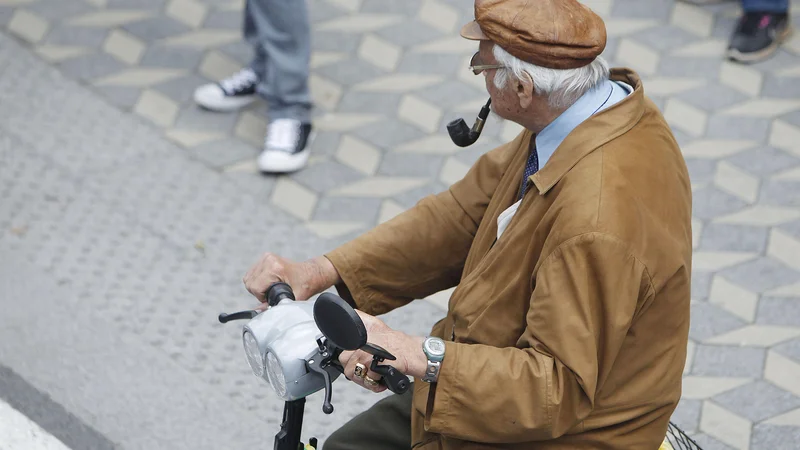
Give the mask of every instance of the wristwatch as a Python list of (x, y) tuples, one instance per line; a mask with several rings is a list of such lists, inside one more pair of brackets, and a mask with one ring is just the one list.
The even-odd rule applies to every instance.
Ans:
[(422, 379), (422, 381), (430, 383), (435, 383), (438, 379), (440, 369), (445, 353), (445, 342), (441, 339), (437, 337), (427, 337), (424, 341), (422, 347), (427, 359), (427, 366), (425, 374)]

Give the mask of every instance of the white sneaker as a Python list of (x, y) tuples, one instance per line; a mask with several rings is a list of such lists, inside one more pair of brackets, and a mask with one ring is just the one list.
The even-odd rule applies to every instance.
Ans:
[(245, 68), (218, 83), (211, 83), (198, 87), (194, 94), (194, 99), (196, 103), (205, 108), (213, 111), (226, 112), (237, 110), (246, 106), (255, 101), (258, 97), (256, 90), (258, 82), (258, 77), (252, 69)]
[(269, 123), (265, 140), (264, 149), (258, 159), (258, 166), (262, 172), (271, 173), (284, 173), (297, 171), (305, 166), (308, 162), (310, 151), (307, 147), (310, 141), (312, 127), (311, 123), (303, 123), (296, 119), (282, 118)]

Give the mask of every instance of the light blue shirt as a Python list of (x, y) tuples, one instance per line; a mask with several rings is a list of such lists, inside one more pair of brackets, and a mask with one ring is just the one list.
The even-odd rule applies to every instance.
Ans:
[(591, 90), (585, 93), (572, 105), (536, 135), (535, 140), (539, 163), (539, 170), (543, 167), (565, 138), (579, 125), (594, 114), (612, 106), (626, 97), (632, 90), (630, 86), (609, 80), (606, 80)]

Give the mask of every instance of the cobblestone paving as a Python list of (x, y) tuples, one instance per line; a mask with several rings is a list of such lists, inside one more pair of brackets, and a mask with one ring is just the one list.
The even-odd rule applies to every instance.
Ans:
[[(241, 1), (217, 0), (0, 0), (0, 28), (56, 70), (42, 71), (37, 61), (8, 39), (3, 39), (0, 79), (0, 162), (0, 241), (71, 288), (98, 315), (121, 324), (123, 331), (164, 353), (209, 386), (241, 399), (251, 394), (259, 401), (248, 408), (275, 423), (280, 408), (244, 368), (234, 331), (204, 323), (207, 315), (242, 307), (241, 272), (260, 251), (270, 249), (299, 258), (320, 252), (394, 215), (459, 178), (479, 154), (518, 133), (516, 125), (491, 120), (478, 145), (458, 150), (443, 131), (445, 123), (464, 114), (470, 121), (486, 98), (481, 79), (465, 70), (475, 45), (457, 38), (457, 27), (472, 16), (468, 2), (451, 0), (310, 0), (314, 44), (312, 90), (316, 101), (314, 155), (309, 168), (287, 177), (263, 177), (254, 172), (254, 160), (262, 141), (267, 112), (261, 103), (233, 115), (204, 112), (189, 99), (196, 85), (228, 75), (246, 63), (250, 54), (240, 37)], [(646, 93), (662, 108), (682, 146), (693, 179), (695, 248), (691, 342), (681, 405), (674, 419), (709, 449), (794, 449), (800, 436), (800, 48), (798, 33), (772, 60), (748, 67), (730, 63), (720, 57), (739, 10), (734, 2), (702, 8), (666, 0), (586, 0), (607, 22), (610, 37), (605, 56), (615, 64), (632, 67), (643, 75)], [(358, 400), (331, 416), (308, 410), (323, 435), (375, 399), (341, 384), (338, 399), (351, 394)], [(392, 316), (398, 326), (426, 331), (415, 317), (437, 318), (445, 294)], [(199, 305), (182, 326), (173, 318), (190, 302)]]

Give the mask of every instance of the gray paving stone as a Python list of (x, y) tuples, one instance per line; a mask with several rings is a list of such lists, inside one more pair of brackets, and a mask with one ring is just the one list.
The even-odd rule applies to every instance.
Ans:
[(186, 47), (168, 47), (156, 44), (147, 47), (140, 62), (141, 66), (172, 68), (193, 70), (197, 69), (204, 55), (203, 51), (193, 49)]
[(347, 112), (370, 113), (382, 114), (388, 111), (396, 111), (399, 106), (403, 94), (392, 93), (353, 91), (348, 91), (342, 97), (337, 107), (339, 111)]
[(270, 201), (270, 197), (277, 179), (276, 177), (268, 176), (257, 173), (230, 172), (228, 173), (223, 173), (222, 177), (235, 183), (245, 192), (255, 199), (265, 205)]
[(668, 2), (660, 2), (650, 3), (633, 0), (616, 0), (613, 5), (611, 13), (614, 17), (644, 18), (651, 19), (659, 19), (664, 21), (668, 21), (672, 10), (672, 4)]
[(206, 110), (196, 106), (183, 108), (179, 113), (175, 123), (175, 128), (182, 128), (214, 132), (231, 133), (238, 119), (238, 114), (234, 113), (220, 113)]
[(751, 438), (751, 448), (756, 449), (785, 450), (792, 450), (797, 448), (797, 444), (800, 439), (800, 428), (796, 427), (769, 425), (771, 424), (758, 424), (754, 426)]
[(685, 30), (668, 25), (661, 25), (638, 32), (630, 35), (630, 39), (660, 52), (667, 52), (680, 47), (688, 45), (699, 40), (699, 38)]
[(415, 127), (404, 123), (392, 120), (381, 120), (361, 127), (355, 130), (352, 134), (382, 149), (391, 149), (405, 142), (421, 138), (426, 135)]
[[(488, 93), (483, 89), (477, 89), (470, 85), (457, 81), (449, 80), (446, 82), (434, 85), (421, 90), (417, 91), (417, 95), (426, 100), (442, 108), (449, 109), (461, 104), (465, 102), (465, 100), (475, 98), (484, 98), (488, 99)], [(474, 114), (476, 115), (480, 110), (476, 110)]]
[(792, 359), (799, 363), (800, 363), (800, 338), (795, 338), (797, 339), (790, 340), (777, 345), (772, 349), (774, 350), (782, 355)]
[(737, 450), (725, 444), (706, 434), (701, 433), (692, 437), (703, 450)]
[(355, 54), (363, 36), (353, 33), (347, 33), (331, 31), (320, 31), (312, 28), (311, 32), (312, 34), (311, 44), (314, 51), (327, 51), (342, 52), (350, 54)]
[(692, 433), (698, 430), (702, 404), (702, 400), (693, 400), (683, 398), (680, 401), (676, 409), (671, 418), (671, 421), (677, 425), (683, 431), (688, 434)]
[[(455, 155), (455, 158), (461, 162), (471, 167), (478, 159), (483, 154), (503, 144), (499, 139), (482, 135), (480, 139), (476, 143), (469, 147), (459, 149)], [(443, 129), (441, 133), (447, 133)], [(468, 120), (466, 116), (464, 120)]]
[(445, 157), (430, 155), (425, 155), (391, 152), (387, 152), (384, 156), (382, 161), (378, 169), (378, 174), (399, 177), (418, 177), (437, 178), (445, 161)]
[(126, 110), (130, 110), (137, 102), (141, 94), (141, 90), (137, 88), (117, 86), (97, 86), (93, 88), (100, 93), (113, 104)]
[(698, 344), (692, 367), (692, 374), (704, 376), (745, 377), (756, 378), (761, 378), (764, 367), (766, 352), (764, 348), (744, 347), (714, 346)]
[(175, 20), (169, 17), (155, 17), (125, 24), (122, 28), (146, 42), (151, 43), (155, 41), (185, 33), (191, 31), (191, 27)]
[[(152, 88), (166, 95), (181, 104), (187, 105), (193, 102), (194, 91), (200, 86), (210, 81), (196, 74), (192, 74), (154, 85)], [(193, 105), (188, 107), (194, 107)]]
[(768, 74), (764, 76), (761, 94), (766, 97), (789, 98), (795, 99), (800, 98), (800, 83), (797, 83), (797, 78), (793, 77), (780, 77), (773, 74)]
[(714, 83), (681, 93), (676, 96), (676, 97), (700, 109), (711, 112), (716, 111), (745, 101), (749, 98), (740, 92), (721, 84)]
[(375, 223), (378, 218), (383, 200), (382, 199), (341, 197), (329, 197), (322, 195), (319, 200), (313, 218), (315, 220), (354, 221), (370, 223)]
[(366, 177), (363, 173), (342, 164), (336, 161), (328, 160), (313, 164), (300, 171), (289, 176), (292, 178), (312, 190), (319, 193), (326, 193), (340, 186), (358, 181)]
[(800, 299), (796, 298), (792, 298), (778, 297), (774, 298), (770, 297), (764, 297), (759, 302), (756, 314), (756, 322), (763, 324), (800, 327)]
[(308, 8), (308, 14), (309, 20), (313, 27), (316, 23), (334, 19), (334, 18), (343, 16), (347, 13), (339, 8), (338, 8), (331, 4), (326, 2), (316, 2), (312, 8)]
[(236, 138), (229, 137), (224, 139), (201, 144), (188, 150), (194, 157), (208, 165), (216, 168), (220, 168), (255, 157), (260, 152), (257, 148)]
[(771, 125), (771, 120), (762, 118), (724, 115), (718, 114), (709, 117), (706, 138), (731, 139), (744, 139), (753, 140), (759, 142), (765, 142), (768, 137)]
[(796, 206), (800, 205), (800, 197), (797, 190), (800, 186), (800, 182), (768, 180), (762, 184), (758, 202), (771, 205), (792, 206)]
[(14, 12), (15, 8), (8, 6), (0, 6), (0, 26), (5, 27), (10, 20)]
[(322, 74), (331, 80), (343, 86), (351, 86), (377, 77), (385, 74), (385, 72), (366, 62), (359, 59), (346, 59), (323, 67)]
[(685, 160), (689, 172), (690, 178), (693, 183), (700, 183), (712, 181), (716, 172), (718, 161), (712, 159), (690, 158), (686, 158)]
[[(376, 34), (392, 43), (405, 47), (409, 47), (425, 43), (446, 36), (443, 32), (434, 28), (418, 19), (414, 19), (409, 21), (403, 21), (395, 25), (381, 29)], [(409, 28), (413, 28), (414, 32), (409, 34)]]
[(78, 46), (96, 48), (100, 48), (103, 44), (110, 30), (99, 28), (75, 27), (61, 24), (57, 24), (50, 30), (44, 41), (49, 44), (69, 46)]
[(800, 159), (782, 150), (769, 146), (762, 146), (742, 152), (725, 159), (743, 170), (761, 177), (767, 176), (782, 171), (787, 170), (800, 164)]
[(94, 9), (89, 4), (84, 2), (62, 1), (40, 1), (26, 6), (27, 9), (46, 19), (51, 21), (60, 20), (76, 15), (90, 11)]
[(788, 113), (780, 117), (780, 119), (786, 122), (796, 126), (800, 127), (800, 110), (789, 113)]
[(125, 68), (127, 66), (110, 55), (106, 53), (95, 53), (70, 59), (63, 62), (59, 65), (60, 69), (69, 76), (82, 80), (89, 81), (115, 73)]
[(800, 407), (800, 398), (791, 393), (777, 387), (771, 383), (762, 380), (758, 380), (718, 395), (712, 398), (716, 403), (737, 414), (754, 422), (759, 422)]
[(749, 226), (741, 225), (708, 223), (703, 229), (698, 249), (705, 251), (734, 251), (763, 253), (766, 249), (769, 229), (762, 227)]
[(693, 191), (693, 215), (698, 218), (703, 219), (709, 219), (737, 211), (745, 206), (746, 202), (736, 197), (730, 195), (719, 190), (714, 187), (707, 187)]
[(699, 341), (703, 341), (710, 338), (745, 326), (747, 323), (741, 319), (724, 310), (716, 305), (706, 302), (696, 302), (692, 304), (691, 311), (692, 316), (690, 324), (690, 338)]
[(735, 29), (738, 17), (727, 17), (719, 15), (715, 17), (715, 20), (713, 26), (711, 35), (715, 38), (723, 39), (728, 40), (732, 34)]
[(109, 8), (130, 9), (160, 9), (165, 5), (167, 0), (108, 0), (107, 4)]
[(797, 56), (791, 52), (787, 51), (785, 47), (779, 47), (777, 51), (771, 57), (766, 60), (751, 64), (754, 69), (761, 71), (766, 74), (795, 64), (797, 60)]
[(203, 28), (222, 29), (242, 29), (244, 20), (243, 11), (223, 11), (218, 10), (214, 11), (210, 11), (207, 16), (203, 24)]
[(708, 298), (712, 281), (715, 273), (710, 271), (705, 271), (693, 270), (692, 274), (691, 297), (698, 300), (704, 300)]
[(336, 132), (325, 131), (321, 132), (315, 132), (314, 135), (315, 136), (309, 145), (312, 155), (321, 155), (330, 156), (334, 155), (338, 148), (341, 138), (341, 134)]
[(404, 208), (412, 208), (418, 201), (427, 196), (442, 192), (448, 189), (448, 186), (438, 181), (432, 181), (432, 182), (415, 189), (410, 190), (398, 195), (394, 196), (393, 199)]
[(400, 14), (410, 16), (416, 15), (420, 8), (422, 1), (420, 0), (411, 0), (399, 2), (392, 2), (388, 3), (381, 0), (364, 0), (360, 10), (363, 13), (397, 14)]
[(777, 228), (794, 236), (800, 239), (800, 220), (790, 222), (779, 225)]
[(674, 77), (686, 77), (709, 78), (715, 79), (719, 72), (719, 61), (712, 58), (696, 57), (683, 57), (668, 55), (662, 55), (659, 63), (657, 72), (659, 76)]
[(468, 69), (462, 66), (463, 56), (457, 55), (414, 53), (407, 52), (401, 58), (397, 67), (397, 72), (404, 73), (432, 74), (443, 75), (451, 75), (456, 73), (456, 71), (463, 71)]
[(791, 283), (800, 277), (800, 273), (790, 268), (776, 259), (769, 257), (762, 257), (725, 269), (719, 272), (721, 274), (731, 282), (742, 286), (754, 292), (762, 292)]
[(253, 50), (249, 43), (243, 40), (221, 46), (219, 49), (227, 55), (233, 58), (244, 66), (245, 65), (250, 65), (253, 59)]

